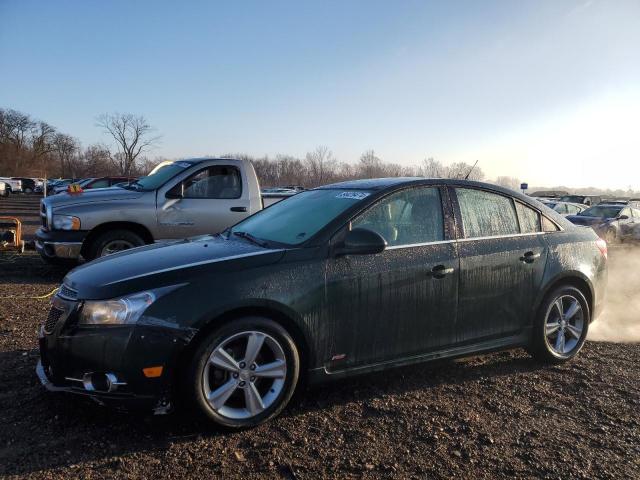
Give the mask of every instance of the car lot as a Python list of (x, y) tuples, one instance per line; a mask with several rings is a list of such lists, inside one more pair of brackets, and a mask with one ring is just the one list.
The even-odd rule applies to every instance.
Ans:
[[(37, 358), (36, 332), (49, 307), (46, 299), (35, 298), (47, 294), (59, 284), (66, 271), (44, 265), (33, 251), (23, 256), (0, 256), (0, 363), (0, 405), (0, 474), (22, 476), (128, 477), (153, 475), (297, 478), (381, 476), (478, 477), (637, 477), (640, 473), (640, 373), (636, 367), (640, 358), (639, 344), (589, 342), (576, 361), (557, 367), (540, 367), (520, 350), (456, 361), (410, 367), (325, 386), (311, 392), (303, 392), (283, 416), (256, 429), (232, 434), (211, 430), (187, 412), (161, 417), (114, 412), (80, 399), (50, 395), (41, 388), (33, 372)], [(609, 325), (616, 324), (618, 309), (626, 306), (629, 323), (628, 297), (640, 288), (638, 276), (624, 274), (640, 264), (629, 262), (632, 250), (613, 249), (611, 253), (612, 303), (604, 317)], [(38, 224), (37, 200), (30, 205), (0, 203), (0, 210), (25, 213), (27, 233)], [(615, 338), (603, 333), (601, 339)]]

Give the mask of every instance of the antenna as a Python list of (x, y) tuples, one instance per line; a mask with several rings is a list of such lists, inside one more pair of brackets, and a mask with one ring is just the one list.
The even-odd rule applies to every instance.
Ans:
[(476, 166), (478, 162), (478, 160), (476, 160), (476, 161), (467, 174), (464, 178), (466, 180), (468, 180), (469, 177), (472, 172)]

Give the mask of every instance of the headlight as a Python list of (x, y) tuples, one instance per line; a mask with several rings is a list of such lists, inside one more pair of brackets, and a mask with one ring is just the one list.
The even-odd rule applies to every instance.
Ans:
[(157, 298), (153, 292), (145, 291), (116, 299), (99, 301), (85, 301), (80, 314), (79, 325), (116, 325), (135, 324), (142, 314)]
[(81, 224), (79, 218), (74, 216), (58, 215), (53, 215), (53, 228), (59, 230), (79, 230)]

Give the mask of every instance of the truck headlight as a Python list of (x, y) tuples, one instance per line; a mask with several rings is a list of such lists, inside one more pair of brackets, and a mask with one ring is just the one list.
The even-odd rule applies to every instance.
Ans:
[(79, 230), (81, 225), (80, 219), (74, 216), (60, 215), (53, 215), (52, 225), (54, 229), (61, 230)]
[(96, 301), (85, 301), (79, 316), (79, 325), (118, 325), (135, 324), (143, 313), (157, 298), (153, 292), (145, 291), (115, 299)]

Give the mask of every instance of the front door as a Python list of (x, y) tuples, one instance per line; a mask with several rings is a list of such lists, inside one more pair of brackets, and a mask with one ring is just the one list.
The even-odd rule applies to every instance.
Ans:
[[(338, 236), (350, 228), (360, 227), (376, 231), (384, 237), (388, 244), (387, 250), (375, 255), (352, 255), (330, 258), (327, 265), (326, 315), (329, 322), (341, 334), (332, 336), (331, 356), (325, 360), (326, 369), (335, 371), (350, 367), (394, 360), (419, 354), (451, 344), (454, 340), (455, 330), (458, 279), (458, 262), (455, 251), (455, 244), (449, 235), (448, 221), (443, 213), (440, 187), (417, 187), (393, 193), (380, 200), (354, 219)], [(450, 207), (445, 203), (445, 212)]]
[(218, 233), (246, 217), (250, 203), (248, 189), (244, 188), (240, 171), (234, 166), (216, 165), (203, 168), (190, 175), (185, 179), (158, 191), (157, 205), (158, 239), (182, 238), (198, 235)]
[(507, 196), (479, 189), (465, 188), (451, 189), (451, 195), (458, 220), (458, 252), (460, 260), (460, 277), (458, 315), (457, 343), (462, 344), (510, 336), (519, 333), (529, 324), (537, 292), (542, 281), (547, 253), (547, 247), (541, 231), (539, 212)]

